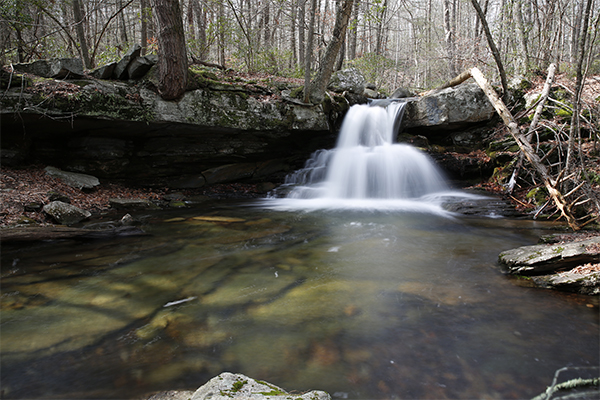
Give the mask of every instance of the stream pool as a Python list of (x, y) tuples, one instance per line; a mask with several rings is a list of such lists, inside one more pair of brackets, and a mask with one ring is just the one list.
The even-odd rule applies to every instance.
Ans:
[(192, 209), (136, 214), (148, 235), (101, 239), (52, 241), (2, 246), (1, 343), (1, 398), (122, 399), (142, 398), (153, 391), (177, 389), (193, 390), (223, 371), (242, 373), (298, 393), (313, 389), (325, 390), (338, 399), (528, 399), (546, 390), (558, 368), (599, 366), (598, 298), (525, 287), (501, 274), (496, 260), (500, 251), (537, 242), (541, 235), (554, 232), (555, 224), (523, 220), (480, 218), (412, 212), (332, 211), (295, 212), (271, 210), (251, 203), (221, 202)]

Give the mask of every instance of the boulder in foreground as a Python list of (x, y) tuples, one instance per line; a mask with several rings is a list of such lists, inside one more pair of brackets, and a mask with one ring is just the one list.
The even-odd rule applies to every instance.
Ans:
[(280, 388), (267, 382), (257, 381), (244, 375), (225, 372), (212, 379), (196, 391), (191, 398), (191, 400), (228, 400), (232, 399), (261, 400), (267, 399), (276, 400), (292, 399), (297, 400), (331, 400), (330, 395), (322, 391), (312, 391), (301, 395), (291, 394)]

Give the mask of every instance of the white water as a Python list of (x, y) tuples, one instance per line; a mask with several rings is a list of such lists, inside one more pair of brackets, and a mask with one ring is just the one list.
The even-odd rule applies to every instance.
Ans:
[(426, 154), (409, 145), (393, 143), (402, 116), (405, 103), (392, 101), (387, 107), (364, 105), (354, 105), (348, 112), (343, 122), (336, 146), (333, 150), (319, 150), (308, 160), (304, 168), (288, 176), (283, 187), (291, 189), (285, 198), (270, 199), (271, 205), (278, 209), (295, 209), (350, 208), (387, 210), (388, 209), (400, 209), (410, 211), (441, 212), (440, 203), (446, 195), (457, 196), (456, 192), (449, 193), (449, 189), (441, 173)]

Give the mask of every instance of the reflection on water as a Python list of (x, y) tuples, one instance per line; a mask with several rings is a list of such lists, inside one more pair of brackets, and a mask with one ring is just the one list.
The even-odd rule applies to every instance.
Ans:
[(150, 235), (110, 240), (48, 242), (20, 247), (4, 246), (2, 254), (2, 390), (4, 398), (138, 398), (153, 390), (194, 389), (222, 371), (240, 372), (297, 391), (320, 389), (358, 399), (383, 398), (484, 398), (499, 399), (532, 397), (545, 389), (558, 367), (599, 365), (598, 299), (519, 287), (498, 272), (496, 262), (499, 251), (535, 242), (549, 225), (528, 221), (451, 218), (434, 214), (399, 212), (330, 212), (294, 213), (220, 204), (220, 208), (151, 215), (145, 228)]

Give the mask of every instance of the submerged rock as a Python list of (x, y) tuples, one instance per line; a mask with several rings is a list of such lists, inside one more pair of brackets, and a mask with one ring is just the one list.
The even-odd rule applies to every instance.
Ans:
[(308, 400), (331, 400), (330, 395), (322, 391), (313, 391), (300, 395), (292, 395), (281, 388), (263, 381), (257, 381), (244, 375), (225, 372), (211, 380), (196, 391), (191, 398), (191, 400), (224, 400), (235, 399), (258, 400), (270, 399), (277, 400), (297, 399)]

